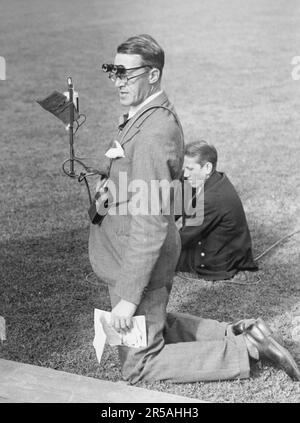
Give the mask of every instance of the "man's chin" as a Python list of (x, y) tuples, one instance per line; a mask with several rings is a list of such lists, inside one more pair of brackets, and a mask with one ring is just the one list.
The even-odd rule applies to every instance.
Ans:
[(194, 188), (196, 187), (196, 184), (194, 183), (192, 183), (192, 181), (188, 179), (186, 180), (191, 187)]
[(119, 95), (119, 100), (121, 105), (126, 106), (127, 106), (127, 107), (131, 105), (131, 101), (130, 100), (127, 96), (123, 95)]

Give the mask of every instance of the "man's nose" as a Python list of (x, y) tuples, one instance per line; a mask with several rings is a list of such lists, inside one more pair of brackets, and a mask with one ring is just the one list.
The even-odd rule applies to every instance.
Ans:
[(125, 85), (125, 83), (121, 78), (117, 77), (115, 83), (115, 87), (118, 88), (119, 88)]

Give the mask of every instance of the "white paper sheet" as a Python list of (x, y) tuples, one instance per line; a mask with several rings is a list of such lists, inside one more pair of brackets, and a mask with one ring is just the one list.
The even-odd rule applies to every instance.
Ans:
[(111, 313), (109, 312), (98, 309), (94, 309), (94, 322), (95, 336), (93, 341), (93, 345), (96, 351), (96, 355), (99, 363), (100, 363), (105, 344), (106, 343), (113, 346), (118, 345), (123, 345), (135, 348), (147, 347), (146, 329), (145, 316), (133, 316), (133, 328), (125, 334), (118, 333), (110, 324)]

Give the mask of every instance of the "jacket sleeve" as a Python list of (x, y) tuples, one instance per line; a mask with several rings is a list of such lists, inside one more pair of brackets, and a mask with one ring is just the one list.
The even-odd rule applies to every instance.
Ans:
[(181, 239), (182, 248), (188, 248), (193, 246), (203, 239), (207, 237), (209, 233), (215, 229), (215, 227), (219, 225), (222, 219), (221, 209), (218, 205), (217, 199), (206, 198), (208, 199), (204, 199), (204, 215), (201, 224), (193, 225), (194, 218), (188, 218), (186, 226), (179, 231)]
[[(121, 278), (117, 282), (115, 286), (116, 294), (122, 298), (137, 305), (140, 303), (144, 290), (150, 280), (152, 271), (159, 257), (161, 248), (166, 238), (168, 229), (168, 217), (159, 213), (155, 215), (150, 213), (152, 206), (152, 210), (160, 211), (162, 206), (161, 197), (155, 195), (150, 197), (151, 189), (151, 181), (172, 180), (173, 169), (181, 167), (181, 163), (178, 151), (178, 143), (179, 131), (175, 130), (169, 131), (165, 128), (158, 128), (144, 134), (142, 130), (139, 135), (138, 139), (134, 140), (135, 144), (132, 162), (132, 168), (131, 181), (141, 181), (142, 192), (134, 192), (128, 204), (129, 212), (131, 215), (130, 229), (128, 241), (128, 247), (123, 258), (123, 265)], [(143, 201), (148, 198), (148, 206), (147, 213), (142, 211), (136, 215), (132, 208), (139, 197)]]

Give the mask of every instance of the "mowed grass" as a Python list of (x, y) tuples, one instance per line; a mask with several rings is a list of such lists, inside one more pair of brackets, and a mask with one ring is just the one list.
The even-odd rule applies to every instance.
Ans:
[[(61, 163), (69, 156), (68, 137), (62, 123), (34, 102), (55, 90), (66, 91), (66, 77), (71, 76), (80, 95), (80, 111), (88, 116), (76, 138), (76, 150), (80, 155), (91, 157), (94, 164), (98, 164), (113, 133), (121, 110), (113, 88), (100, 69), (101, 64), (113, 60), (116, 46), (130, 35), (150, 32), (166, 50), (164, 85), (181, 118), (187, 141), (204, 139), (215, 144), (219, 153), (219, 169), (226, 172), (241, 195), (251, 231), (255, 256), (283, 236), (300, 228), (299, 209), (299, 138), (300, 82), (292, 79), (291, 58), (299, 54), (300, 36), (298, 29), (300, 7), (297, 1), (200, 1), (158, 0), (133, 2), (128, 0), (66, 1), (11, 0), (1, 3), (1, 54), (7, 61), (7, 81), (0, 81), (1, 105), (0, 121), (1, 205), (1, 280), (0, 315), (6, 318), (8, 340), (0, 346), (0, 357), (109, 380), (119, 380), (121, 376), (116, 349), (107, 347), (99, 367), (93, 348), (93, 308), (109, 309), (108, 289), (93, 276), (85, 280), (91, 269), (88, 257), (88, 198), (84, 187), (62, 174)], [(186, 311), (203, 317), (229, 321), (245, 317), (262, 316), (290, 350), (300, 366), (300, 342), (291, 335), (300, 312), (299, 233), (273, 250), (260, 261), (260, 284), (246, 286), (175, 278), (169, 310)], [(139, 386), (216, 402), (300, 402), (300, 384), (293, 383), (284, 372), (264, 363), (253, 366), (250, 380), (189, 384), (143, 383)]]

